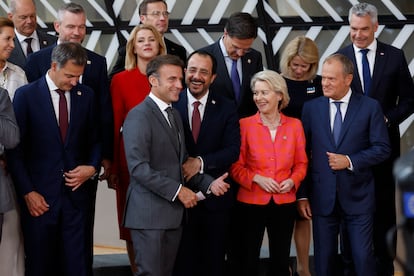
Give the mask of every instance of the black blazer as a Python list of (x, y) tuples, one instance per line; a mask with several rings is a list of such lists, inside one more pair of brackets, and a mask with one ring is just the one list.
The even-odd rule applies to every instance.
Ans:
[[(23, 69), (26, 63), (26, 57), (19, 41), (18, 40), (17, 35), (14, 39), (15, 48), (13, 50), (9, 58), (8, 57), (8, 61), (21, 67)], [(40, 49), (46, 48), (47, 47), (57, 42), (57, 37), (38, 30), (36, 30), (39, 39)]]
[[(172, 41), (165, 38), (164, 37), (164, 41), (166, 46), (167, 53), (170, 54), (175, 55), (182, 59), (185, 64), (186, 62), (186, 51), (184, 47)], [(110, 80), (116, 73), (126, 70), (125, 69), (125, 68), (126, 46), (123, 46), (119, 48), (118, 53), (118, 57), (115, 64), (112, 69), (109, 75)]]
[(253, 75), (258, 72), (263, 70), (263, 66), (261, 53), (253, 49), (251, 52), (247, 53), (241, 58), (242, 62), (242, 80), (240, 100), (236, 103), (235, 97), (230, 76), (229, 75), (223, 54), (220, 47), (219, 41), (201, 49), (213, 54), (217, 60), (217, 76), (211, 86), (210, 85), (211, 90), (215, 91), (233, 100), (237, 105), (239, 116), (241, 118), (255, 114), (257, 110), (256, 106), (253, 100), (253, 95), (250, 86), (250, 81)]

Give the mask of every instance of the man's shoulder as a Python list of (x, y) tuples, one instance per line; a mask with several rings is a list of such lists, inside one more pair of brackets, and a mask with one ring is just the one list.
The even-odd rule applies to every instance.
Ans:
[(389, 44), (384, 43), (380, 41), (378, 41), (377, 50), (377, 52), (386, 52), (394, 56), (398, 56), (403, 54), (403, 50), (400, 49), (396, 47)]
[(54, 45), (51, 45), (29, 55), (27, 59), (28, 63), (30, 61), (42, 59), (46, 57), (51, 57), (51, 54), (53, 50), (56, 46), (56, 44), (52, 44)]
[(217, 51), (217, 49), (220, 49), (219, 41), (217, 41), (213, 43), (204, 47), (203, 47), (198, 50), (202, 50), (208, 52), (212, 54), (214, 54), (215, 51)]
[(49, 46), (57, 41), (57, 37), (53, 35), (47, 33), (41, 30), (36, 30), (39, 40), (40, 47), (43, 48)]
[(106, 62), (106, 58), (103, 56), (99, 54), (97, 54), (97, 53), (86, 48), (83, 48), (86, 50), (87, 54), (89, 60), (94, 60), (102, 62)]
[(171, 40), (170, 40), (166, 38), (164, 40), (167, 48), (174, 47), (172, 48), (178, 49), (182, 51), (186, 51), (184, 47), (183, 46), (176, 43)]
[(223, 110), (230, 112), (232, 109), (237, 110), (237, 107), (234, 101), (225, 96), (221, 94), (216, 90), (210, 89), (210, 93), (208, 101), (209, 104), (215, 106), (217, 105), (219, 107)]

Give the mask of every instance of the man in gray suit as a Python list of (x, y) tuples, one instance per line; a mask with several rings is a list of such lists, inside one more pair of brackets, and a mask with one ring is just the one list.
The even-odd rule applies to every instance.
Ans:
[(229, 189), (229, 184), (225, 183), (226, 173), (215, 180), (206, 174), (198, 174), (189, 179), (183, 174), (182, 165), (188, 157), (185, 146), (183, 125), (178, 112), (171, 107), (171, 103), (177, 101), (182, 87), (183, 73), (183, 63), (177, 56), (169, 55), (155, 57), (148, 65), (146, 73), (151, 87), (151, 91), (148, 97), (140, 104), (130, 111), (124, 123), (123, 134), (126, 156), (130, 177), (124, 221), (124, 226), (131, 229), (131, 234), (135, 252), (138, 271), (137, 275), (151, 275), (166, 276), (171, 275), (181, 237), (182, 229), (181, 225), (185, 220), (185, 208), (190, 208), (196, 206), (198, 197), (194, 190), (206, 196), (211, 193), (215, 195), (222, 195)]
[[(24, 271), (23, 262), (24, 254), (22, 245), (23, 241), (20, 232), (20, 227), (19, 216), (17, 210), (17, 203), (15, 202), (14, 187), (10, 175), (5, 171), (4, 154), (4, 149), (9, 149), (13, 148), (19, 143), (20, 135), (13, 108), (8, 92), (4, 89), (0, 87), (0, 156), (1, 154), (0, 163), (0, 259), (1, 275), (23, 275)], [(4, 228), (4, 236), (1, 235)]]
[(10, 62), (23, 68), (26, 62), (26, 58), (30, 53), (35, 52), (41, 49), (49, 46), (56, 42), (57, 38), (44, 32), (37, 30), (36, 6), (33, 0), (9, 0), (9, 7), (8, 18), (12, 20), (15, 26), (15, 31), (16, 35), (14, 39), (15, 48), (13, 50), (8, 60)]

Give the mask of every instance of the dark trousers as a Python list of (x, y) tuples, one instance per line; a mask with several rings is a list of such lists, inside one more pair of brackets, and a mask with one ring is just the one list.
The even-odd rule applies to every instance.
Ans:
[[(396, 252), (396, 236), (392, 239), (392, 244), (388, 244), (387, 239), (387, 233), (396, 226), (396, 212), (395, 189), (395, 181), (392, 174), (393, 160), (395, 159), (388, 159), (388, 160), (374, 167), (375, 191), (376, 209), (374, 214), (373, 229), (373, 242), (376, 267), (376, 271), (379, 276), (390, 276), (394, 275), (394, 268), (393, 263)], [(352, 258), (346, 230), (342, 233), (341, 249), (345, 270), (345, 274), (348, 276), (356, 275), (355, 269)]]
[(368, 275), (372, 276), (376, 275), (375, 268), (375, 261), (373, 251), (373, 217), (371, 214), (351, 215), (344, 214), (338, 205), (332, 214), (327, 216), (313, 216), (313, 231), (315, 266), (316, 275), (321, 276), (328, 276), (335, 275), (337, 270), (335, 266), (338, 249), (338, 234), (341, 233), (341, 241), (346, 234), (347, 247), (346, 247), (348, 258), (351, 259), (354, 266), (353, 274), (349, 274), (349, 270), (345, 271), (344, 275), (356, 275), (363, 276)]
[(46, 213), (38, 217), (33, 217), (28, 213), (27, 208), (23, 205), (22, 221), (22, 225), (26, 258), (25, 259), (25, 276), (53, 276), (57, 275), (68, 276), (84, 276), (89, 275), (86, 263), (87, 259), (85, 245), (86, 234), (85, 229), (86, 220), (84, 211), (75, 206), (68, 196), (62, 196), (58, 203), (55, 202)]
[(290, 248), (293, 229), (296, 211), (296, 203), (291, 203), (278, 205), (272, 201), (266, 205), (257, 205), (241, 203), (241, 202), (236, 203), (238, 233), (237, 233), (239, 240), (237, 246), (238, 253), (236, 256), (237, 260), (232, 264), (232, 275), (240, 275), (251, 276), (258, 275), (258, 271), (261, 246), (265, 229), (267, 230), (269, 242), (269, 250), (270, 264), (269, 275), (273, 275), (290, 276), (289, 268)]
[(229, 209), (210, 210), (201, 202), (195, 207), (188, 210), (188, 220), (184, 227), (173, 275), (176, 276), (225, 276), (225, 253), (229, 221)]

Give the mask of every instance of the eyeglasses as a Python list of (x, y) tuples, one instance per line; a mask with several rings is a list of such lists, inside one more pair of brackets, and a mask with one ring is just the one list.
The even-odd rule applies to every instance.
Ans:
[(150, 15), (156, 17), (160, 17), (161, 15), (165, 17), (169, 17), (170, 13), (171, 12), (165, 11), (153, 11), (150, 13), (142, 14), (145, 15)]

